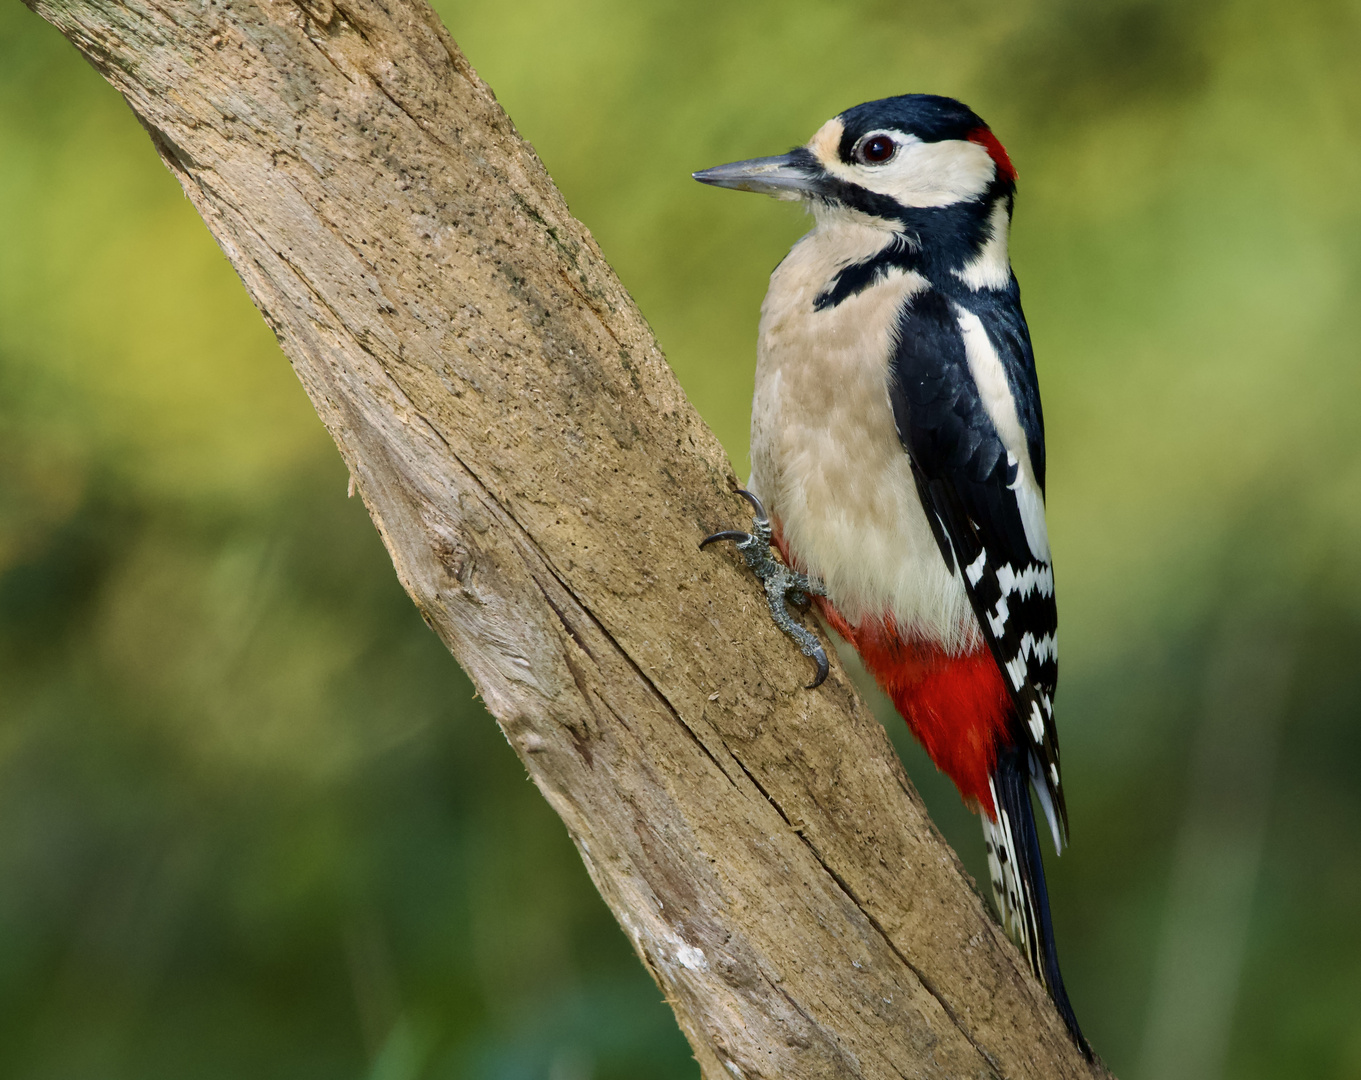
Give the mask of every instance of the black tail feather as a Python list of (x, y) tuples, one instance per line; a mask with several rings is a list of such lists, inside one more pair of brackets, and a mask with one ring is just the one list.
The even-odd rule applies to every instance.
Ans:
[[(1046, 986), (1073, 1039), (1088, 1060), (1092, 1060), (1092, 1051), (1081, 1031), (1067, 994), (1058, 962), (1036, 819), (1030, 793), (1030, 772), (1026, 759), (1027, 749), (1017, 747), (1000, 753), (994, 779), (995, 794), (998, 804), (999, 824), (1008, 823), (1010, 846), (1015, 853), (1023, 895), (1025, 932), (1029, 939), (1023, 945), (1036, 975)], [(1003, 922), (1007, 922), (1007, 912), (1003, 911)]]

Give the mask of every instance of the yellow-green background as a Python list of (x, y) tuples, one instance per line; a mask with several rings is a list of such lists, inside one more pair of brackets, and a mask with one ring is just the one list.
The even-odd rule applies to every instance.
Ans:
[[(1034, 335), (1049, 435), (1049, 508), (1060, 583), (1063, 676), (1058, 699), (1074, 845), (1051, 869), (1060, 947), (1076, 1008), (1096, 1046), (1125, 1080), (1171, 1078), (1160, 1001), (1211, 1043), (1199, 1077), (1361, 1078), (1361, 94), (1361, 9), (1355, 0), (1048, 0), (819, 3), (444, 1), (439, 10), (638, 299), (688, 392), (744, 471), (755, 318), (768, 271), (807, 223), (793, 206), (694, 185), (692, 169), (789, 148), (842, 107), (906, 90), (958, 95), (994, 125), (1022, 176), (1012, 249)], [(333, 448), (237, 280), (124, 105), (59, 36), (12, 0), (0, 5), (0, 1076), (20, 1078), (486, 1078), (490, 1080), (666, 1080), (697, 1075), (667, 1009), (594, 893), (571, 846), (468, 686), (401, 592)], [(1285, 656), (1286, 692), (1246, 773), (1231, 714), (1193, 769), (1197, 732), (1229, 693), (1212, 668), (1253, 689), (1260, 665), (1236, 655), (1243, 627)], [(979, 871), (977, 828), (918, 753), (904, 747), (910, 769), (969, 866)], [(1215, 852), (1246, 843), (1254, 854), (1225, 887), (1248, 902), (1241, 934), (1216, 909)], [(1194, 793), (1245, 775), (1265, 820), (1195, 810)], [(1196, 821), (1202, 848), (1198, 896), (1174, 901), (1174, 854)], [(1205, 995), (1194, 949), (1159, 973), (1159, 947), (1202, 939), (1223, 945)]]

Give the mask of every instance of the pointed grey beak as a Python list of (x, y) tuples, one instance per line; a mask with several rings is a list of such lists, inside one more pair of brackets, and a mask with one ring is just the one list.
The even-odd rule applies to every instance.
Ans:
[(807, 156), (796, 151), (789, 154), (748, 160), (721, 165), (693, 173), (694, 179), (703, 183), (732, 189), (762, 193), (785, 199), (795, 199), (813, 194), (818, 178), (818, 172), (806, 163)]

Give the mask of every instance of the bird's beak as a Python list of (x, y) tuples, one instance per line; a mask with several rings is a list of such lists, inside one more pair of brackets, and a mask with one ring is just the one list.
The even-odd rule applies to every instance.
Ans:
[(809, 161), (807, 152), (797, 150), (788, 154), (747, 160), (717, 166), (693, 173), (694, 179), (703, 183), (721, 187), (768, 194), (783, 199), (796, 199), (814, 194), (819, 172)]

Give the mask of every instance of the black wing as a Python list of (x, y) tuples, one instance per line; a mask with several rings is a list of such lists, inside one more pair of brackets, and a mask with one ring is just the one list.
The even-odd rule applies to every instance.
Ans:
[[(1016, 709), (1018, 742), (1030, 745), (1030, 774), (1060, 842), (1058, 822), (1066, 836), (1067, 820), (1053, 710), (1057, 673), (1055, 650), (1056, 613), (1052, 568), (1043, 526), (1043, 433), (1028, 336), (1013, 285), (1012, 291), (974, 295), (967, 313), (960, 303), (932, 287), (910, 298), (900, 316), (898, 345), (891, 363), (889, 388), (898, 434), (910, 457), (919, 492), (947, 566), (959, 569), (978, 622), (1006, 682)], [(1021, 471), (1018, 454), (1009, 451), (991, 418), (969, 367), (960, 315), (977, 317), (1004, 370), (1032, 466), (1033, 482)]]

